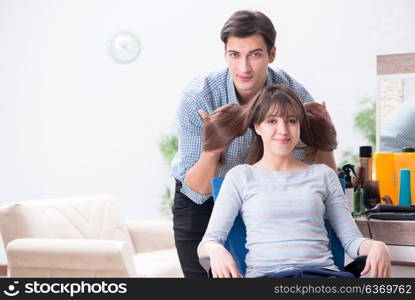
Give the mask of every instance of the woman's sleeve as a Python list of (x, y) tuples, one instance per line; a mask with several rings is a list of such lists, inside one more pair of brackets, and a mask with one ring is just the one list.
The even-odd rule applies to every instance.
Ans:
[(199, 254), (199, 249), (204, 242), (209, 241), (214, 241), (223, 245), (225, 242), (236, 217), (240, 210), (242, 205), (241, 195), (240, 194), (242, 185), (238, 175), (240, 175), (238, 170), (234, 168), (229, 171), (225, 177), (220, 190), (213, 209), (207, 229), (198, 247), (198, 252)]
[(357, 258), (359, 248), (362, 242), (367, 239), (363, 237), (354, 220), (348, 207), (345, 195), (342, 189), (338, 178), (336, 174), (333, 170), (328, 168), (328, 173), (326, 181), (326, 199), (325, 203), (326, 209), (326, 216), (334, 230), (347, 254), (352, 258)]

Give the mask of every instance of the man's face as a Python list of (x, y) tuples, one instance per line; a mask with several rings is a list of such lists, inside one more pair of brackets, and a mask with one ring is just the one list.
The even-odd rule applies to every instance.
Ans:
[(273, 62), (275, 58), (275, 48), (274, 46), (268, 54), (265, 42), (262, 36), (258, 34), (254, 34), (246, 37), (241, 38), (232, 36), (227, 40), (225, 57), (236, 89), (238, 93), (255, 95), (264, 85), (267, 79), (267, 72), (268, 64)]

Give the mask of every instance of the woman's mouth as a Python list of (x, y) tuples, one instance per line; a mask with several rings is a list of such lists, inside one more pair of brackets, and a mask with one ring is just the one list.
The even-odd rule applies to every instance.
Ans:
[(288, 143), (290, 139), (276, 139), (277, 142), (281, 144), (287, 144)]

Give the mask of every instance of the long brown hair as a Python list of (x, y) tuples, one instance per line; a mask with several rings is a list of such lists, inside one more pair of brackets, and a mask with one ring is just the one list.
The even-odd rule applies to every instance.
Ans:
[(234, 139), (245, 134), (248, 128), (252, 129), (253, 137), (246, 160), (247, 164), (254, 164), (262, 158), (264, 152), (263, 143), (261, 136), (257, 134), (254, 128), (265, 120), (268, 115), (270, 110), (276, 107), (278, 107), (277, 115), (285, 118), (289, 112), (295, 115), (300, 124), (300, 137), (302, 142), (308, 146), (305, 150), (306, 158), (311, 160), (314, 155), (316, 150), (333, 151), (337, 146), (336, 131), (333, 125), (324, 119), (306, 111), (312, 106), (304, 106), (298, 96), (289, 86), (282, 84), (267, 85), (262, 89), (257, 97), (244, 106), (239, 106), (235, 104), (228, 104), (216, 110), (205, 120), (204, 133), (204, 150), (209, 151), (227, 148)]

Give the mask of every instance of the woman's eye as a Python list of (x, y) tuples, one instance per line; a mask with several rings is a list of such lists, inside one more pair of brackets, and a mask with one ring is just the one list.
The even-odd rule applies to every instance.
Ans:
[(274, 119), (271, 119), (267, 121), (269, 122), (267, 123), (271, 124), (275, 124), (278, 122)]
[(291, 124), (296, 124), (297, 122), (297, 120), (295, 119), (291, 119), (287, 121)]

